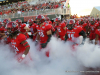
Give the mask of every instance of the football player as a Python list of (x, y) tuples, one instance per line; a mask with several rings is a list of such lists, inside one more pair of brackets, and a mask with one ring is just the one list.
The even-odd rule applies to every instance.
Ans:
[(26, 36), (26, 38), (29, 38), (29, 36), (27, 32), (29, 32), (30, 29), (25, 25), (27, 24), (21, 23), (23, 22), (19, 19), (18, 19), (14, 22), (18, 23), (19, 29), (20, 32)]
[[(38, 32), (37, 39), (38, 41), (39, 39), (40, 45), (40, 51), (42, 48), (46, 48), (48, 43), (49, 43), (50, 40), (52, 35), (51, 26), (50, 24), (45, 23), (45, 17), (43, 15), (39, 15), (36, 17), (37, 25), (36, 27)], [(46, 56), (49, 57), (49, 50), (45, 52)]]
[(7, 31), (9, 36), (10, 36), (11, 41), (11, 45), (13, 49), (13, 50), (16, 54), (16, 56), (19, 62), (20, 62), (26, 57), (29, 52), (30, 48), (30, 46), (26, 40), (26, 38), (24, 34), (20, 33), (19, 34), (18, 28), (18, 24), (14, 22), (9, 22), (6, 27), (7, 27)]

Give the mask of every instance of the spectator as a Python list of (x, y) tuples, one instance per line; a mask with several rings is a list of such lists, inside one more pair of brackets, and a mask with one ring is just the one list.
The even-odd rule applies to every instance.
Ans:
[(68, 4), (68, 8), (70, 8), (69, 2)]
[(68, 13), (70, 13), (70, 6), (68, 2), (67, 14)]
[(2, 11), (0, 11), (0, 15), (2, 15)]
[[(8, 15), (13, 13), (18, 13), (18, 14), (21, 14), (21, 12), (34, 11), (35, 10), (55, 9), (61, 6), (61, 2), (45, 2), (43, 4), (32, 5), (28, 4), (26, 1), (25, 2), (18, 2), (18, 3), (9, 4), (4, 6), (0, 6), (1, 9), (5, 9), (5, 10), (2, 10), (0, 11), (0, 15), (4, 15), (5, 14), (5, 15)], [(6, 10), (6, 11), (5, 10)]]
[(19, 8), (17, 12), (19, 14), (21, 14), (21, 12)]

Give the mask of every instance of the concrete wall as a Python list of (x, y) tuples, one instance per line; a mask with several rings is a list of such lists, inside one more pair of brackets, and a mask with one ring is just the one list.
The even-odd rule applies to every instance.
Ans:
[(100, 11), (98, 10), (94, 7), (91, 12), (90, 15), (91, 16), (92, 16), (96, 18), (98, 14), (99, 18), (100, 18)]

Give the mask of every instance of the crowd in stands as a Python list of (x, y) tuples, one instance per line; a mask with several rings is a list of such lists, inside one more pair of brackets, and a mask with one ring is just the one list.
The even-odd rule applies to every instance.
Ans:
[(58, 2), (47, 2), (49, 3), (46, 2), (42, 4), (31, 5), (26, 1), (22, 2), (20, 2), (7, 5), (3, 6), (0, 6), (0, 15), (8, 15), (14, 13), (18, 13), (30, 11), (40, 10), (51, 9), (55, 9), (61, 6), (61, 2), (60, 1)]

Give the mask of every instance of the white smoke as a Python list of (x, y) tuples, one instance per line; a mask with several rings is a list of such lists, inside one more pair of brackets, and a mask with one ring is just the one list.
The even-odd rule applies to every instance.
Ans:
[[(39, 46), (35, 46), (35, 41), (34, 43), (32, 39), (29, 39), (27, 40), (30, 45), (31, 49), (30, 47), (30, 53), (32, 60), (33, 61), (30, 61), (26, 64), (25, 65), (22, 61), (22, 63), (18, 63), (16, 59), (14, 58), (14, 54), (10, 49), (9, 45), (8, 45), (1, 43), (0, 44), (0, 75), (79, 75), (83, 74), (79, 71), (84, 71), (84, 68), (87, 67), (91, 67), (95, 68), (100, 66), (100, 62), (99, 58), (100, 54), (100, 50), (99, 50), (98, 46), (93, 45), (88, 43), (88, 38), (86, 41), (84, 45), (76, 46), (76, 51), (73, 51), (71, 46), (69, 42), (65, 42), (60, 40), (61, 39), (55, 39), (57, 38), (53, 37), (52, 38), (46, 49), (42, 49), (40, 52), (38, 49)], [(50, 58), (47, 58), (45, 55), (45, 51), (49, 49), (50, 51)]]

